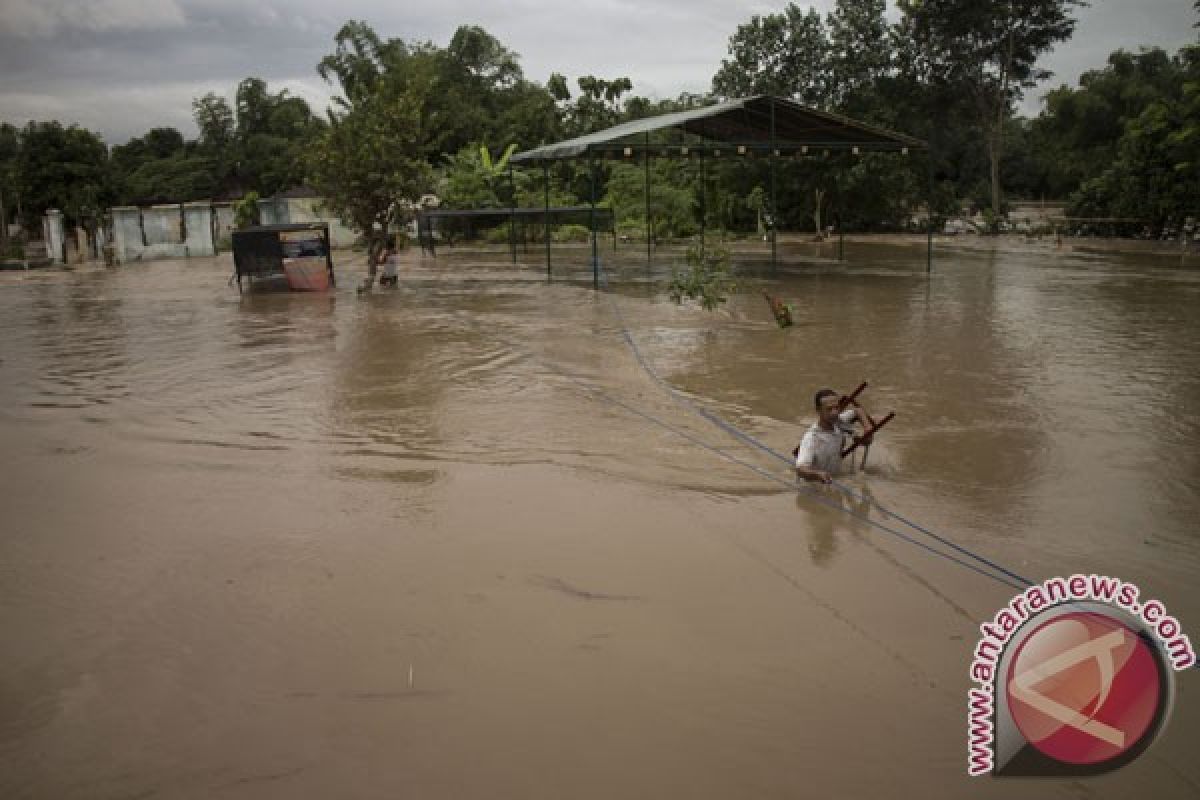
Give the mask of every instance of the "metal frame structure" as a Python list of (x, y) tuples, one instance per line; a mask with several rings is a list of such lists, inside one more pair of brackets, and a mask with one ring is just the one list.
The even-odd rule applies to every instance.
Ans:
[[(826, 155), (834, 151), (845, 151), (857, 155), (868, 152), (929, 152), (928, 144), (922, 140), (773, 96), (757, 95), (693, 109), (636, 120), (597, 132), (515, 154), (510, 159), (510, 165), (541, 165), (546, 179), (546, 210), (549, 206), (549, 165), (555, 161), (583, 158), (588, 162), (591, 190), (591, 207), (595, 209), (596, 159), (641, 157), (645, 164), (647, 260), (652, 258), (651, 233), (652, 217), (649, 200), (649, 162), (652, 157), (699, 158), (701, 173), (701, 241), (704, 235), (706, 160), (724, 155), (767, 155), (770, 164), (771, 250), (772, 266), (777, 263), (776, 167), (780, 158)], [(650, 143), (651, 132), (679, 131), (678, 142)], [(932, 268), (932, 209), (930, 205), (927, 238), (927, 272)], [(595, 230), (592, 230), (593, 284), (599, 286)], [(546, 242), (547, 271), (551, 268), (548, 232)], [(928, 174), (932, 195), (932, 165)], [(839, 259), (843, 251), (839, 241)]]
[(252, 286), (255, 281), (284, 279), (284, 246), (279, 234), (297, 232), (311, 232), (317, 234), (322, 244), (330, 286), (336, 286), (329, 228), (328, 223), (297, 223), (256, 226), (235, 230), (232, 234), (232, 249), (239, 294), (242, 290), (242, 277), (248, 278)]
[(593, 234), (597, 231), (610, 232), (616, 247), (616, 233), (615, 216), (612, 209), (606, 207), (580, 206), (541, 207), (521, 208), (513, 206), (504, 208), (474, 209), (422, 209), (417, 216), (418, 242), (422, 249), (427, 250), (436, 257), (436, 244), (434, 236), (437, 221), (458, 219), (468, 221), (477, 219), (505, 221), (509, 222), (509, 242), (513, 264), (517, 262), (517, 244), (515, 225), (518, 220), (531, 220), (544, 224), (546, 232), (547, 260), (549, 258), (549, 231), (552, 217), (581, 217), (586, 214)]

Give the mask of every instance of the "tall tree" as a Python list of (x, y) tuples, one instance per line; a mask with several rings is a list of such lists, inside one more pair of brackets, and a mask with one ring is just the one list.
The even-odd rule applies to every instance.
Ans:
[(195, 143), (187, 143), (180, 132), (173, 128), (155, 128), (146, 133), (112, 149), (111, 168), (113, 172), (116, 195), (120, 202), (141, 204), (190, 200), (212, 196), (218, 180), (212, 159), (206, 153), (198, 151)]
[[(1137, 111), (1120, 120), (1120, 135), (1104, 149), (1113, 155), (1103, 163), (1099, 164), (1070, 199), (1072, 213), (1079, 216), (1117, 217), (1139, 220), (1138, 228), (1148, 223), (1154, 228), (1175, 226), (1196, 212), (1196, 199), (1200, 194), (1200, 45), (1185, 47), (1168, 61), (1159, 82), (1161, 86)], [(1088, 96), (1091, 92), (1081, 88), (1080, 95)], [(1118, 60), (1119, 52), (1110, 61)]]
[(1024, 91), (1051, 74), (1037, 66), (1039, 58), (1059, 42), (1068, 39), (1075, 28), (1074, 9), (1087, 4), (1081, 0), (898, 0), (898, 5), (923, 56), (932, 80), (955, 92), (962, 92), (971, 100), (986, 145), (990, 169), (991, 206), (994, 214), (1001, 214), (1000, 160), (1003, 154), (1005, 124)]
[(572, 135), (580, 135), (613, 126), (620, 120), (623, 108), (621, 97), (632, 89), (632, 81), (627, 77), (605, 79), (590, 75), (578, 77), (577, 84), (580, 92), (574, 103), (567, 109), (567, 125)]
[(34, 222), (50, 207), (63, 211), (67, 224), (83, 224), (92, 221), (110, 197), (108, 162), (108, 149), (97, 134), (73, 125), (65, 128), (56, 121), (46, 122), (30, 122), (22, 132), (17, 164), (20, 191), (24, 199), (23, 210), (27, 229), (35, 229)]
[(1179, 90), (1179, 70), (1165, 51), (1155, 48), (1135, 54), (1120, 50), (1111, 54), (1105, 67), (1084, 72), (1077, 88), (1062, 86), (1048, 93), (1041, 114), (1032, 122), (1030, 133), (1045, 175), (1046, 193), (1054, 197), (1065, 197), (1086, 181), (1098, 176), (1117, 159), (1119, 141), (1128, 123), (1137, 118), (1149, 105)]
[(6, 257), (9, 240), (9, 222), (16, 197), (17, 163), (20, 147), (20, 134), (17, 128), (7, 123), (0, 123), (0, 257)]
[(729, 41), (728, 50), (730, 58), (723, 61), (713, 80), (713, 94), (727, 98), (758, 94), (771, 94), (790, 98), (808, 106), (827, 107), (830, 99), (829, 74), (829, 44), (821, 17), (814, 9), (804, 12), (792, 2), (780, 13), (754, 17), (747, 23), (740, 25)]
[(321, 127), (303, 99), (291, 96), (286, 89), (276, 93), (269, 91), (266, 82), (259, 78), (250, 77), (240, 82), (235, 94), (236, 131), (235, 140), (234, 182), (243, 190), (252, 189), (265, 196), (299, 185), (305, 180), (303, 151), (309, 140)]
[(210, 91), (203, 96), (192, 101), (193, 117), (200, 132), (199, 144), (201, 151), (213, 160), (215, 172), (215, 183), (220, 186), (226, 185), (233, 168), (236, 128), (234, 113), (227, 100)]
[(837, 0), (834, 10), (828, 15), (826, 24), (829, 35), (828, 59), (830, 80), (830, 102), (839, 112), (853, 116), (867, 118), (876, 116), (877, 107), (876, 96), (878, 82), (891, 71), (892, 59), (888, 25), (884, 16), (885, 0)]
[(365, 23), (351, 20), (336, 34), (336, 51), (319, 62), (318, 71), (328, 82), (336, 82), (341, 91), (329, 113), (329, 127), (318, 139), (312, 151), (310, 163), (315, 186), (321, 191), (330, 207), (368, 240), (368, 274), (362, 288), (370, 290), (376, 276), (376, 261), (390, 227), (408, 217), (422, 194), (432, 189), (432, 170), (423, 157), (429, 100), (434, 88), (435, 67), (423, 49), (412, 51), (400, 39), (383, 40)]

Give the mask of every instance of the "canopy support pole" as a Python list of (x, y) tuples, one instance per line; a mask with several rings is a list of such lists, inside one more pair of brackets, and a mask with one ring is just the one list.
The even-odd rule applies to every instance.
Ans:
[(516, 210), (517, 202), (513, 169), (513, 165), (509, 162), (508, 169), (508, 177), (510, 196), (509, 239), (512, 263), (516, 265), (517, 259), (516, 230), (515, 232)]
[(594, 289), (599, 289), (599, 265), (597, 249), (596, 218), (596, 168), (594, 158), (589, 149), (588, 160), (590, 179), (590, 210), (589, 214), (591, 241), (591, 253)]
[(544, 228), (545, 251), (547, 279), (551, 279), (551, 247), (549, 213), (550, 199), (549, 160), (543, 160), (543, 167), (544, 189), (544, 212), (543, 216)]
[[(650, 139), (649, 132), (645, 133), (644, 168), (644, 192), (646, 243), (646, 256), (648, 265), (652, 259), (652, 247), (653, 233), (650, 203)], [(615, 235), (615, 217), (614, 219), (614, 237)]]
[(777, 239), (776, 234), (777, 224), (776, 179), (776, 136), (775, 99), (772, 95), (770, 99), (770, 158), (769, 162), (770, 176), (770, 191), (771, 213), (770, 227), (771, 247), (771, 265), (773, 271), (777, 266)]
[(927, 176), (927, 271), (927, 275), (931, 274), (933, 258), (933, 228), (934, 224), (933, 201), (933, 187), (934, 183), (933, 174), (932, 147), (926, 150)]
[(706, 156), (705, 149), (702, 144), (700, 150), (700, 162), (701, 172), (700, 195), (700, 263), (704, 263), (706, 243), (707, 201), (706, 193), (707, 185)]

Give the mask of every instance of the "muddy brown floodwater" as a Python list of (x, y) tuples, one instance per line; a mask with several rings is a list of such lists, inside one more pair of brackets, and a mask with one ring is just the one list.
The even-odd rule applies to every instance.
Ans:
[[(870, 381), (868, 407), (899, 414), (849, 485), (955, 542), (1032, 579), (1091, 571), (1135, 581), (1200, 636), (1200, 271), (1167, 258), (1059, 253), (1040, 245), (942, 249), (929, 279), (919, 248), (851, 243), (845, 265), (823, 261), (745, 272), (742, 292), (717, 314), (674, 305), (661, 291), (665, 268), (630, 260), (610, 272), (610, 290), (594, 293), (584, 267), (511, 266), (499, 252), (408, 259), (398, 290), (354, 295), (362, 259), (342, 254), (343, 284), (331, 295), (240, 295), (227, 285), (229, 256), (61, 272), (0, 273), (0, 796), (7, 798), (387, 798), (1196, 797), (1200, 792), (1200, 669), (1178, 676), (1176, 705), (1162, 739), (1136, 763), (1100, 779), (1016, 783), (966, 777), (966, 689), (977, 628), (1015, 593), (1008, 587), (823, 504), (840, 500), (788, 489), (788, 466), (694, 412), (693, 403), (779, 451), (789, 451), (810, 419), (813, 391)], [(797, 326), (776, 328), (761, 289), (793, 303)]]

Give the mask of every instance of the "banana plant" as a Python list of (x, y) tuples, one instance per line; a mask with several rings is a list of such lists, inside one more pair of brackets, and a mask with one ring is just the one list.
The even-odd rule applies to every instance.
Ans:
[(489, 150), (486, 145), (480, 145), (480, 157), (482, 165), (492, 179), (502, 176), (510, 158), (518, 146), (514, 143), (507, 147), (500, 158), (494, 164)]

